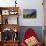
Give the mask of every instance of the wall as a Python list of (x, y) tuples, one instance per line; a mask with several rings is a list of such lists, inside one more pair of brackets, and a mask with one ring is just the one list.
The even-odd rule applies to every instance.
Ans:
[[(24, 0), (26, 1), (20, 0), (22, 1), (18, 1), (22, 3), (20, 3), (21, 5), (21, 9), (35, 9), (37, 10), (37, 18), (35, 19), (24, 19), (23, 16), (23, 10), (22, 10), (21, 15), (19, 21), (20, 21), (20, 25), (23, 26), (43, 26), (43, 19), (44, 15), (43, 17), (43, 11), (42, 0)], [(26, 2), (26, 3), (25, 4), (25, 2)]]
[(3, 7), (10, 7), (14, 6), (15, 3), (13, 2), (16, 0), (0, 0), (0, 6)]
[[(43, 26), (43, 16), (44, 18), (43, 13), (43, 8), (42, 4), (43, 0), (17, 0), (18, 5), (16, 6), (19, 6), (21, 10), (21, 11), (19, 18), (20, 16), (19, 21), (20, 26)], [(23, 16), (23, 9), (36, 9), (37, 11), (37, 18), (35, 19), (24, 19)], [(14, 6), (15, 5), (14, 1), (16, 0), (8, 0), (10, 1), (6, 0), (0, 0), (0, 6), (4, 7), (5, 5), (5, 7)]]

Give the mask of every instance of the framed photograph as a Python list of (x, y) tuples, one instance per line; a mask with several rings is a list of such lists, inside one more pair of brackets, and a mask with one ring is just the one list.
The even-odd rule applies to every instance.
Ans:
[(11, 15), (16, 15), (17, 14), (16, 10), (10, 10), (9, 13)]
[(2, 10), (2, 15), (9, 15), (9, 10)]
[(37, 14), (37, 13), (36, 9), (23, 9), (23, 18), (36, 18)]

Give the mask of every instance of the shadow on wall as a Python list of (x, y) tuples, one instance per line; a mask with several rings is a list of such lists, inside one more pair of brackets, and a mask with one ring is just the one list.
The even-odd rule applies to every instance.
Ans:
[(19, 33), (19, 37), (20, 43), (22, 39), (24, 34), (28, 28), (32, 28), (36, 33), (40, 42), (43, 43), (43, 31), (41, 26), (31, 26), (33, 27), (27, 26), (21, 26), (20, 29)]

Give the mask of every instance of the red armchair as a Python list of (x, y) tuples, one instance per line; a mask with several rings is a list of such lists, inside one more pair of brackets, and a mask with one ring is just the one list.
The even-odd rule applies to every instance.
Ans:
[[(27, 31), (25, 33), (24, 37), (22, 38), (21, 46), (41, 46), (40, 42), (38, 41), (36, 33), (34, 31), (32, 28), (28, 28)], [(27, 42), (27, 41), (31, 41), (31, 40), (36, 38), (36, 40), (34, 40), (36, 43), (35, 45), (27, 45), (29, 43), (29, 44), (32, 44), (30, 42)], [(28, 40), (27, 39), (28, 39)], [(30, 40), (29, 39), (30, 39)], [(26, 42), (25, 41), (26, 41)], [(32, 42), (33, 42), (33, 41)], [(26, 42), (27, 42), (27, 43)]]

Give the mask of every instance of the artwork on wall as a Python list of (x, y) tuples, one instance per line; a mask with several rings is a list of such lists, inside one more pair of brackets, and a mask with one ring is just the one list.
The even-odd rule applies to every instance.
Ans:
[(36, 16), (37, 12), (36, 9), (23, 9), (23, 18), (36, 18), (37, 14)]
[(9, 15), (9, 10), (2, 10), (2, 15)]

